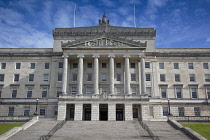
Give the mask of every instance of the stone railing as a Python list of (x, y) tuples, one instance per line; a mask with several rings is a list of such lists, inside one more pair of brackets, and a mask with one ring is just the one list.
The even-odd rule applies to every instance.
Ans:
[(26, 122), (32, 119), (34, 117), (32, 116), (0, 116), (0, 122)]
[(185, 121), (190, 122), (197, 121), (206, 122), (210, 122), (210, 116), (170, 116), (168, 117), (172, 120), (175, 120), (181, 122), (187, 122)]

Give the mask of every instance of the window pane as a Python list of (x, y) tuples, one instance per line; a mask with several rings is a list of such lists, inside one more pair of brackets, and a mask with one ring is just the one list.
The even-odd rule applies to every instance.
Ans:
[(43, 82), (44, 81), (48, 81), (49, 74), (48, 76), (48, 74), (44, 74)]
[(121, 81), (121, 74), (117, 74), (116, 76), (116, 80), (119, 81)]
[(29, 81), (34, 81), (34, 74), (29, 74)]
[(193, 98), (197, 98), (197, 88), (191, 88), (192, 99)]
[(31, 98), (32, 96), (32, 89), (33, 88), (29, 87), (27, 89), (27, 98)]
[(49, 63), (45, 63), (45, 69), (49, 69), (49, 65), (51, 65)]
[(42, 88), (42, 98), (46, 98), (47, 96), (48, 88)]
[(30, 108), (29, 107), (25, 107), (24, 110), (24, 116), (29, 116)]
[(159, 63), (159, 69), (164, 69), (164, 63)]
[(130, 63), (130, 68), (135, 68), (135, 63)]
[(151, 87), (146, 87), (146, 93), (147, 93), (150, 98), (151, 96)]
[(176, 92), (177, 98), (182, 98), (182, 95), (181, 88), (176, 88)]
[(87, 63), (87, 68), (92, 68), (92, 63)]
[(77, 81), (77, 74), (74, 73), (72, 76), (72, 81), (75, 82)]
[(77, 87), (72, 87), (71, 94), (73, 95), (77, 94)]
[(145, 62), (145, 68), (150, 68), (150, 62)]
[(58, 81), (62, 81), (62, 74), (58, 74)]
[(179, 116), (184, 116), (184, 108), (183, 107), (179, 107), (178, 109), (179, 113)]
[(116, 63), (116, 68), (121, 68), (121, 63)]
[(136, 74), (131, 74), (131, 81), (136, 81)]
[(175, 82), (180, 82), (180, 75), (179, 74), (175, 74)]
[(86, 90), (86, 94), (92, 94), (92, 87), (87, 87)]
[(151, 81), (150, 74), (146, 74), (146, 81)]
[(60, 87), (55, 88), (57, 89), (57, 96), (58, 98), (60, 94), (61, 96), (62, 90), (62, 88)]
[(208, 63), (203, 63), (203, 69), (208, 69)]
[(168, 107), (163, 107), (163, 116), (168, 116)]
[(63, 62), (59, 62), (59, 66), (57, 67), (62, 68), (63, 68)]
[(17, 94), (17, 88), (12, 88), (12, 98), (16, 98)]
[(210, 82), (210, 75), (209, 74), (205, 74), (205, 82)]
[(188, 68), (190, 69), (194, 69), (193, 64), (194, 63), (188, 63)]
[(6, 69), (6, 63), (1, 63), (1, 69)]
[(195, 116), (200, 116), (200, 108), (196, 107), (195, 106), (194, 111)]
[(122, 92), (121, 87), (117, 87), (116, 90), (117, 90), (117, 94), (122, 94)]
[(162, 98), (166, 98), (166, 88), (161, 88), (161, 92)]
[(14, 116), (14, 107), (9, 107), (8, 116)]
[(35, 63), (31, 63), (30, 65), (30, 69), (35, 69)]
[(78, 63), (73, 63), (73, 68), (78, 68)]
[(210, 98), (210, 88), (207, 88), (207, 94), (209, 100)]
[(19, 74), (15, 74), (14, 77), (14, 82), (18, 82), (19, 80)]
[(45, 116), (45, 108), (40, 108), (40, 116)]
[(174, 63), (174, 69), (179, 69), (179, 63)]
[(136, 95), (136, 87), (132, 87), (131, 89), (132, 95)]
[(107, 68), (106, 63), (102, 63), (102, 68), (106, 68), (106, 66)]
[(102, 86), (101, 91), (102, 93), (106, 93), (107, 92), (107, 88), (103, 87)]
[(0, 82), (4, 82), (4, 74), (0, 74)]
[(195, 82), (195, 75), (194, 74), (190, 74), (190, 82)]
[(92, 74), (88, 73), (90, 74), (87, 74), (87, 81), (90, 81), (88, 82), (92, 81)]
[(2, 87), (0, 87), (0, 99), (2, 96)]
[(165, 82), (165, 74), (160, 74), (160, 80), (161, 82)]
[(16, 69), (20, 69), (21, 65), (21, 63), (16, 63)]

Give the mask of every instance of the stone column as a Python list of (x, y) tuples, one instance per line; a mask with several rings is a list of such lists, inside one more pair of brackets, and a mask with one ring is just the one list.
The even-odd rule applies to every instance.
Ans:
[(77, 57), (79, 58), (78, 71), (78, 81), (77, 79), (78, 83), (78, 93), (79, 95), (83, 94), (83, 90), (82, 92), (83, 86), (83, 60), (84, 56), (82, 55), (78, 55)]
[(146, 82), (145, 75), (145, 57), (141, 57), (141, 94), (146, 94), (146, 89), (145, 80)]
[(57, 120), (64, 120), (66, 117), (66, 103), (58, 103), (58, 111)]
[(114, 89), (114, 60), (115, 56), (114, 55), (110, 55), (108, 56), (110, 60), (109, 67), (109, 71), (110, 69), (109, 74), (109, 79), (110, 93), (108, 94), (115, 94)]
[(130, 76), (130, 66), (129, 62), (130, 64), (129, 60), (130, 56), (128, 55), (123, 57), (125, 58), (125, 94), (131, 94), (130, 89), (130, 79), (131, 81)]
[(139, 87), (139, 93), (137, 94), (141, 95), (141, 63), (139, 58), (138, 63), (138, 79), (139, 85), (138, 83)]
[(108, 104), (108, 120), (111, 121), (109, 120), (114, 120), (115, 122), (116, 118), (116, 104)]
[(67, 78), (68, 64), (68, 56), (61, 56), (64, 58), (63, 63), (63, 68), (62, 83), (62, 95), (67, 95)]
[(81, 103), (76, 103), (75, 106), (75, 113), (74, 120), (77, 121), (75, 120), (79, 121), (82, 121), (83, 109), (83, 104)]
[(98, 87), (99, 81), (99, 77), (98, 79), (99, 75), (99, 65), (98, 58), (101, 56), (93, 56), (94, 60), (94, 75), (93, 79), (94, 77), (93, 83), (94, 81), (93, 87), (95, 96), (97, 94), (99, 94), (99, 85)]
[(99, 120), (99, 104), (98, 103), (95, 103), (91, 104), (91, 120), (94, 121), (92, 120), (97, 121)]
[(125, 104), (125, 121), (129, 120), (133, 120), (133, 111), (132, 104)]

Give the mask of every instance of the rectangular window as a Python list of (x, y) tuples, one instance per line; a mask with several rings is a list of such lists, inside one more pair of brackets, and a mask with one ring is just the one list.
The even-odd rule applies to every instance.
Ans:
[(164, 69), (164, 63), (159, 63), (159, 69)]
[(203, 69), (209, 69), (208, 64), (209, 63), (203, 63)]
[(136, 74), (131, 74), (131, 81), (136, 81)]
[(8, 116), (14, 116), (14, 107), (9, 107)]
[(78, 68), (78, 63), (73, 63), (73, 68)]
[(75, 82), (77, 81), (77, 75), (78, 74), (74, 73), (72, 75), (72, 81)]
[(145, 68), (150, 68), (150, 62), (145, 62)]
[(14, 74), (14, 82), (18, 82), (19, 80), (19, 74)]
[(87, 63), (87, 68), (92, 68), (92, 63)]
[(184, 111), (184, 107), (178, 107), (179, 116), (185, 116), (184, 113), (185, 115)]
[(61, 87), (57, 87), (56, 89), (57, 93), (57, 97), (59, 97), (60, 96), (62, 92), (62, 88)]
[(107, 92), (107, 88), (106, 87), (102, 87), (101, 90), (102, 93), (106, 93)]
[(60, 72), (58, 75), (58, 81), (62, 81), (62, 74)]
[(48, 88), (44, 87), (42, 89), (42, 98), (46, 98), (47, 96)]
[(89, 73), (87, 75), (87, 80), (88, 82), (92, 81), (92, 75), (93, 74)]
[(58, 114), (58, 107), (55, 107), (54, 110), (54, 115), (57, 116)]
[[(210, 88), (208, 88), (206, 89), (207, 93), (208, 99), (210, 99)], [(0, 90), (0, 92), (1, 92), (1, 91)]]
[(0, 99), (2, 96), (2, 87), (0, 87)]
[(32, 98), (32, 89), (33, 88), (29, 87), (27, 89), (27, 98)]
[(210, 74), (205, 74), (205, 82), (210, 82)]
[(21, 67), (21, 63), (16, 63), (16, 69), (20, 69)]
[(122, 93), (122, 88), (121, 87), (117, 87), (116, 90), (117, 95), (123, 94)]
[(174, 63), (174, 69), (179, 69), (179, 63)]
[(45, 116), (45, 108), (40, 108), (40, 116)]
[(168, 107), (163, 107), (163, 116), (168, 116)]
[(182, 89), (180, 88), (176, 88), (176, 94), (177, 98), (182, 98)]
[(175, 74), (175, 82), (180, 82), (180, 75), (179, 74)]
[(146, 93), (147, 93), (150, 98), (151, 96), (151, 87), (146, 87)]
[(42, 75), (44, 76), (43, 79), (43, 81), (47, 82), (49, 78), (49, 75), (47, 74)]
[(58, 64), (58, 68), (63, 68), (63, 62), (59, 62)]
[(86, 90), (86, 94), (88, 95), (92, 94), (92, 87), (87, 87)]
[(29, 74), (29, 82), (35, 81), (34, 80), (34, 74)]
[(190, 82), (195, 82), (195, 75), (194, 74), (190, 74)]
[(190, 69), (194, 69), (193, 63), (188, 63), (188, 68)]
[(136, 69), (135, 68), (135, 63), (130, 63), (130, 68)]
[(121, 68), (121, 63), (116, 63), (116, 68)]
[(0, 82), (4, 82), (4, 74), (0, 74)]
[(101, 75), (101, 80), (102, 82), (106, 82), (107, 80), (107, 74), (103, 73)]
[(72, 95), (76, 95), (77, 93), (77, 87), (72, 87), (71, 89), (71, 93)]
[(161, 82), (165, 82), (165, 74), (160, 74), (160, 80)]
[(121, 81), (121, 74), (116, 74), (116, 81)]
[(35, 63), (30, 63), (30, 69), (35, 69)]
[(136, 87), (131, 87), (131, 89), (132, 95), (136, 95)]
[(191, 90), (192, 99), (193, 98), (197, 98), (197, 88), (192, 87)]
[(200, 108), (198, 107), (194, 107), (194, 112), (195, 116), (200, 116)]
[(102, 63), (102, 68), (107, 68), (107, 67), (106, 63)]
[(17, 96), (17, 89), (18, 88), (14, 87), (12, 89), (12, 98), (16, 98)]
[(1, 65), (0, 69), (1, 68), (2, 69), (6, 69), (6, 63), (0, 63)]
[(150, 74), (146, 74), (146, 81), (151, 81), (151, 79)]
[(161, 88), (161, 92), (162, 98), (166, 98), (166, 93), (167, 95), (166, 88)]
[(45, 69), (49, 69), (50, 64), (49, 63), (45, 63)]
[(30, 111), (30, 107), (25, 107), (24, 110), (24, 116), (29, 116)]

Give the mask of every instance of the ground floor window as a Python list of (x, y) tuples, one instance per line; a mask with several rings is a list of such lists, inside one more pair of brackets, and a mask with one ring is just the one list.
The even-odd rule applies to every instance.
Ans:
[(163, 116), (168, 116), (168, 107), (163, 107)]
[(210, 88), (207, 88), (207, 94), (209, 100), (210, 98)]
[(40, 116), (45, 116), (45, 108), (40, 108)]
[(14, 116), (14, 107), (9, 107), (8, 116)]
[(200, 116), (200, 108), (199, 107), (195, 107), (194, 110), (195, 117), (196, 116)]
[(184, 116), (184, 107), (180, 107), (178, 108), (179, 116)]

